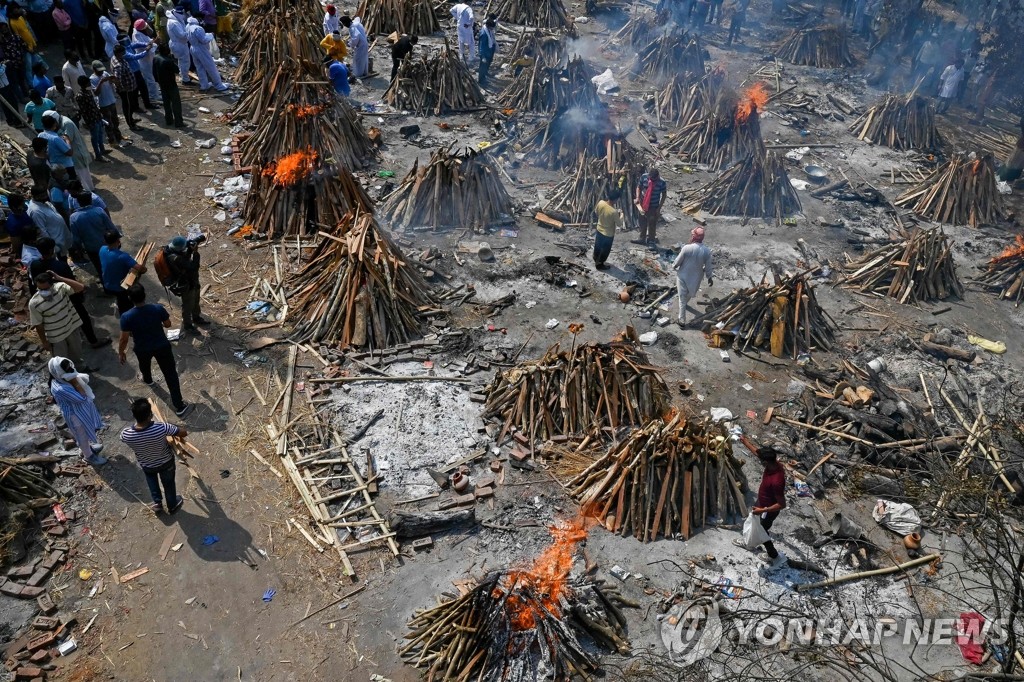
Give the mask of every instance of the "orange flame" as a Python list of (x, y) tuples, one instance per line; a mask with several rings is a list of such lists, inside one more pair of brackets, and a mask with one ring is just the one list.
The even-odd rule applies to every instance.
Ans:
[(745, 92), (737, 107), (735, 119), (737, 124), (743, 124), (749, 119), (751, 115), (761, 110), (770, 98), (763, 83), (757, 82)]
[(262, 174), (266, 176), (271, 176), (276, 184), (286, 187), (289, 187), (309, 177), (313, 173), (315, 163), (318, 157), (317, 153), (310, 148), (284, 156), (263, 169)]
[[(543, 615), (542, 608), (557, 616), (560, 614), (559, 599), (565, 591), (576, 545), (588, 536), (584, 521), (579, 518), (561, 525), (549, 528), (553, 538), (552, 544), (539, 555), (528, 569), (509, 571), (504, 589), (512, 591), (526, 590), (534, 599), (527, 601), (517, 594), (512, 594), (507, 601), (507, 606), (512, 615), (512, 627), (518, 631), (527, 630), (536, 627), (537, 618)], [(495, 594), (496, 599), (502, 595)]]
[(1024, 258), (1024, 235), (1016, 235), (1014, 244), (1009, 246), (997, 256), (989, 262), (994, 265), (1002, 262), (1016, 258)]
[(981, 159), (975, 159), (971, 165), (971, 175), (977, 175), (981, 167)]
[(289, 104), (286, 109), (292, 113), (296, 114), (297, 118), (302, 119), (318, 115), (327, 109), (327, 104), (313, 105), (301, 105)]

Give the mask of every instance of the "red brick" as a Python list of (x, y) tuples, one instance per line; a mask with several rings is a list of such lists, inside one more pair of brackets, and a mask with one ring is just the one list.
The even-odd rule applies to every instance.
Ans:
[(494, 488), (488, 487), (477, 487), (475, 490), (475, 498), (483, 498), (492, 497), (494, 494)]
[(29, 577), (33, 574), (36, 569), (34, 564), (28, 564), (23, 566), (13, 567), (7, 571), (7, 576), (12, 578), (21, 579)]
[(487, 487), (491, 487), (495, 485), (495, 477), (489, 474), (488, 475), (478, 476), (474, 481), (477, 488)]
[(22, 598), (35, 598), (44, 593), (45, 591), (44, 587), (26, 586), (22, 586), (20, 596)]
[(66, 532), (65, 526), (61, 525), (57, 525), (44, 529), (47, 534), (55, 536), (64, 536)]
[(4, 666), (9, 672), (13, 672), (17, 668), (19, 664), (14, 658), (7, 658), (4, 662)]
[(64, 561), (66, 556), (64, 552), (56, 550), (50, 552), (49, 556), (40, 563), (38, 567), (51, 570)]
[(492, 460), (489, 465), (491, 471), (496, 473), (501, 471), (502, 463), (498, 460)]
[(48, 594), (43, 593), (36, 598), (37, 604), (41, 612), (48, 615), (56, 610), (56, 606)]
[(35, 666), (22, 666), (15, 671), (15, 679), (21, 679), (30, 680), (38, 677), (42, 677), (44, 671), (40, 668)]
[(21, 597), (24, 587), (24, 586), (19, 583), (5, 579), (4, 583), (0, 583), (0, 593), (14, 597)]
[(45, 663), (50, 657), (50, 651), (46, 649), (41, 649), (32, 654), (32, 655), (29, 659), (30, 662), (34, 664)]
[(52, 645), (56, 639), (56, 635), (53, 633), (47, 633), (35, 638), (30, 641), (27, 648), (30, 651), (35, 651)]
[(57, 628), (60, 622), (57, 618), (42, 616), (37, 616), (31, 624), (33, 628), (40, 630), (53, 630)]
[(510, 451), (510, 456), (517, 461), (523, 462), (530, 457), (530, 453), (524, 451), (519, 449), (514, 449)]
[(461, 506), (475, 503), (475, 495), (472, 493), (467, 493), (467, 494), (454, 497), (453, 500), (455, 506)]
[(529, 439), (524, 433), (520, 431), (516, 431), (516, 432), (512, 434), (514, 439), (523, 445), (529, 445), (530, 443)]
[(42, 584), (49, 578), (50, 570), (43, 568), (38, 568), (26, 582), (26, 584), (32, 587), (36, 587)]

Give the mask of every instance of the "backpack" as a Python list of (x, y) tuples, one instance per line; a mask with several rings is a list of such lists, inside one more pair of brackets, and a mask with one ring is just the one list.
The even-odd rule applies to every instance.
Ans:
[(172, 271), (166, 251), (168, 247), (164, 246), (157, 252), (153, 262), (154, 270), (160, 283), (166, 287), (173, 285), (177, 279)]

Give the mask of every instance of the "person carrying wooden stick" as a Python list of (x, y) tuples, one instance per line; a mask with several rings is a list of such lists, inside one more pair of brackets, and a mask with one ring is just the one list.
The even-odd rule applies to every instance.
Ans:
[(679, 299), (678, 323), (682, 326), (686, 321), (686, 311), (688, 302), (699, 290), (702, 277), (706, 276), (710, 288), (713, 284), (712, 253), (708, 247), (703, 244), (705, 233), (704, 229), (698, 226), (692, 230), (690, 243), (683, 247), (673, 263), (673, 267), (677, 272), (677, 291)]
[(132, 413), (136, 423), (122, 430), (119, 438), (135, 452), (136, 459), (145, 476), (153, 501), (149, 508), (158, 515), (164, 511), (163, 501), (166, 495), (168, 513), (173, 514), (183, 506), (183, 499), (177, 492), (175, 482), (176, 461), (169, 437), (185, 438), (188, 434), (187, 430), (183, 427), (154, 420), (152, 404), (145, 398), (135, 398), (132, 403)]

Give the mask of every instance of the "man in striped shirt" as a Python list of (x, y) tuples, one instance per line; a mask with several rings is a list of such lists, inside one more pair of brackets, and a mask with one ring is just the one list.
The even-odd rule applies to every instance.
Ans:
[(147, 398), (136, 398), (132, 404), (132, 413), (136, 423), (122, 430), (119, 438), (132, 449), (145, 476), (153, 501), (150, 507), (157, 514), (163, 513), (163, 498), (167, 498), (167, 511), (172, 514), (179, 510), (183, 504), (183, 498), (176, 493), (175, 476), (176, 468), (174, 454), (168, 441), (167, 436), (187, 437), (188, 433), (186, 428), (162, 422), (154, 421), (151, 404)]
[(85, 291), (85, 286), (73, 279), (61, 277), (49, 270), (36, 275), (34, 282), (38, 292), (29, 300), (30, 325), (34, 327), (40, 339), (40, 345), (54, 356), (68, 357), (83, 372), (94, 371), (87, 368), (82, 357), (82, 343), (79, 333), (82, 323), (71, 299), (71, 295)]

